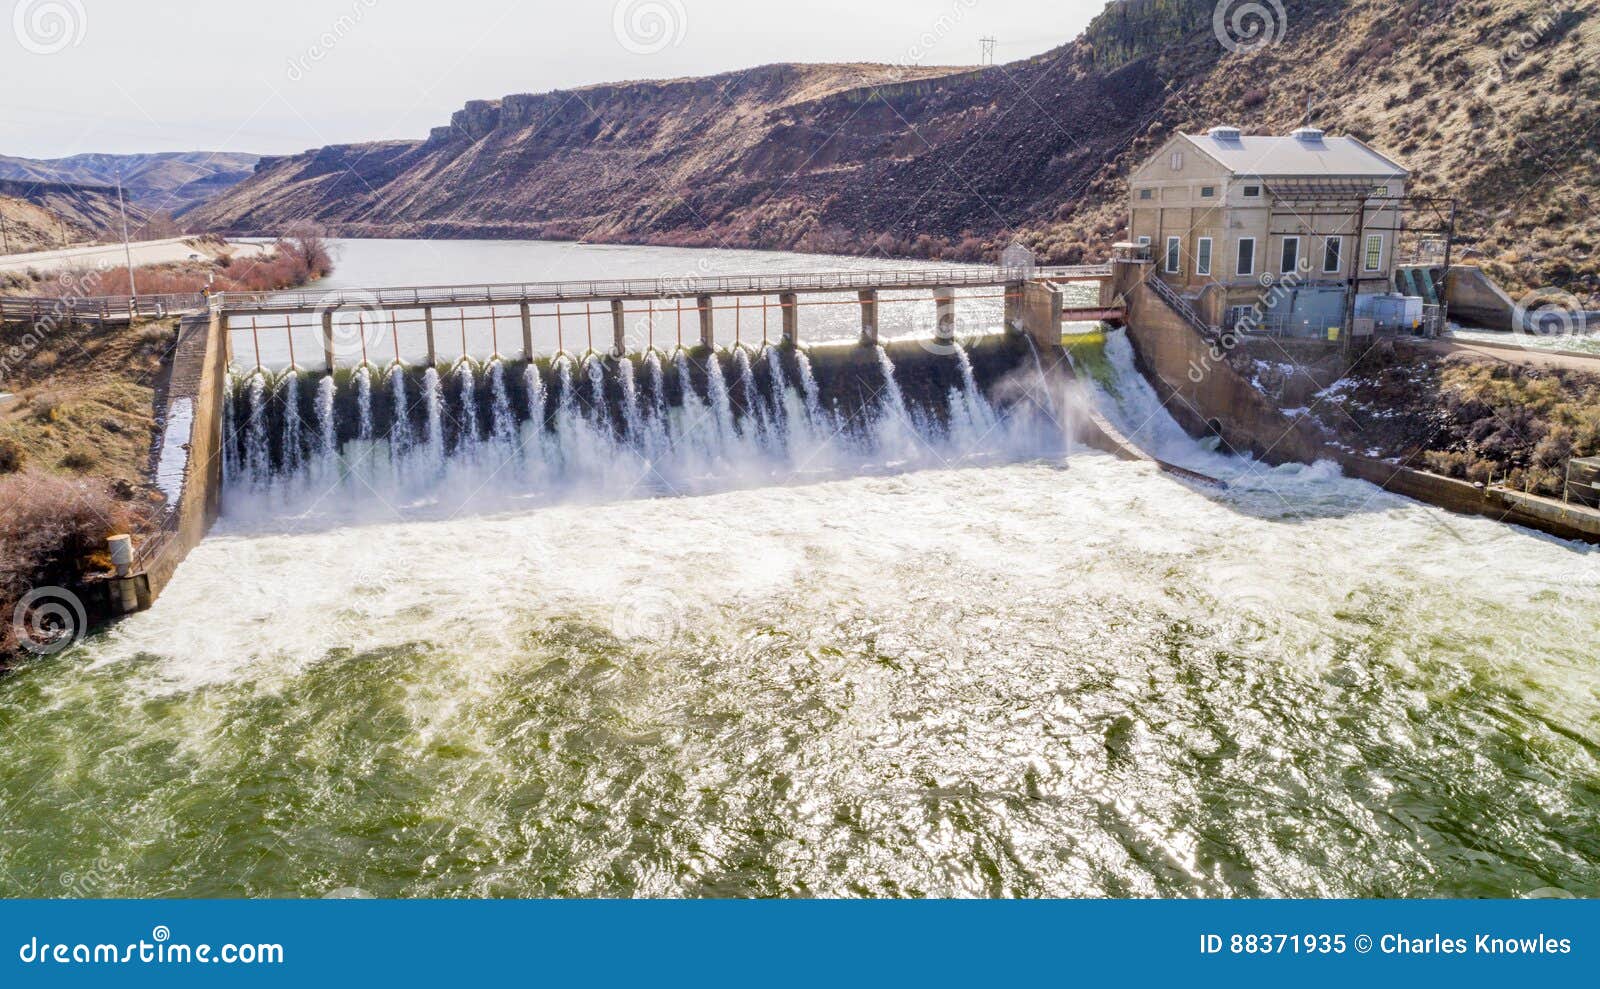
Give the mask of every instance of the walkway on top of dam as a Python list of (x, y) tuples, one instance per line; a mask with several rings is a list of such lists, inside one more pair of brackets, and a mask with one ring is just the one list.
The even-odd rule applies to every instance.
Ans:
[(1023, 281), (1108, 281), (1112, 275), (1111, 264), (1100, 265), (1033, 267), (972, 266), (884, 271), (844, 271), (749, 275), (664, 277), (640, 279), (555, 281), (499, 284), (357, 288), (218, 294), (212, 302), (223, 315), (262, 315), (308, 313), (346, 308), (373, 310), (408, 309), (437, 306), (458, 307), (621, 300), (635, 300), (871, 290), (932, 289), (1000, 286)]

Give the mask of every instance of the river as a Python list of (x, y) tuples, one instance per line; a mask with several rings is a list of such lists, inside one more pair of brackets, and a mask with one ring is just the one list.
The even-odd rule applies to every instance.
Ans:
[[(1512, 896), (1600, 893), (1600, 556), (1591, 549), (1423, 506), (1319, 466), (1274, 468), (1221, 455), (1181, 436), (1132, 369), (1125, 341), (1113, 335), (1090, 374), (1100, 409), (1167, 457), (1230, 479), (1227, 491), (1180, 481), (1151, 467), (1062, 446), (994, 458), (887, 463), (679, 497), (617, 496), (519, 506), (492, 501), (447, 512), (300, 506), (291, 518), (233, 511), (186, 562), (154, 609), (1, 681), (0, 892), (16, 896)], [(426, 267), (445, 283), (496, 246), (433, 244), (388, 282), (408, 282)], [(370, 282), (364, 244), (341, 244), (343, 275)], [(628, 249), (605, 249), (622, 266), (648, 266)]]

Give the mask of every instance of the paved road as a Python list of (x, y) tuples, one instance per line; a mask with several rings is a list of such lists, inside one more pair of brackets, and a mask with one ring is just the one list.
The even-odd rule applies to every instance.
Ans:
[[(102, 265), (113, 267), (124, 265), (124, 247), (119, 243), (0, 256), (0, 272), (24, 272), (31, 269), (43, 273), (96, 267)], [(135, 267), (184, 261), (196, 253), (207, 257), (215, 248), (194, 246), (184, 237), (132, 243), (131, 251)], [(230, 245), (235, 257), (242, 258), (264, 253), (269, 245), (254, 243), (235, 243)]]
[(1590, 355), (1576, 352), (1548, 350), (1485, 342), (1442, 339), (1438, 340), (1411, 340), (1415, 344), (1442, 354), (1469, 354), (1497, 361), (1522, 364), (1530, 367), (1555, 368), (1600, 373), (1600, 354)]

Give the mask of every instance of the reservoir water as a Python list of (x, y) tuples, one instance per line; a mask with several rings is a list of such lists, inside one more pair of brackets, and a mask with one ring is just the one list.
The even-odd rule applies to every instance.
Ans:
[[(743, 474), (685, 495), (611, 487), (519, 504), (524, 475), (491, 472), (465, 497), (419, 504), (363, 497), (360, 483), (274, 505), (237, 497), (152, 610), (1, 680), (0, 893), (16, 896), (693, 896), (1592, 896), (1600, 891), (1600, 560), (1593, 549), (1422, 506), (1320, 466), (1276, 468), (1221, 455), (1183, 437), (1133, 369), (1127, 343), (1115, 334), (1079, 368), (1099, 409), (1155, 453), (1230, 480), (1219, 490), (1077, 448), (1036, 427), (988, 423), (1015, 443), (938, 436), (891, 409), (884, 420), (916, 455), (886, 440), (852, 446), (817, 470)], [(341, 243), (341, 276), (370, 282), (457, 281), (507, 245)], [(545, 245), (529, 253), (593, 250), (596, 277), (657, 264), (659, 252)], [(808, 415), (798, 390), (787, 421)]]

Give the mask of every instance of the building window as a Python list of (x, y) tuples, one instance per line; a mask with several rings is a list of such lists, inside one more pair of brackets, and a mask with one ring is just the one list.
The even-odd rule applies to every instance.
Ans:
[(1165, 263), (1165, 271), (1169, 274), (1181, 274), (1181, 239), (1175, 236), (1167, 237)]
[(1323, 273), (1336, 273), (1342, 270), (1342, 237), (1335, 236), (1327, 238), (1325, 249)]
[(1254, 261), (1256, 242), (1254, 238), (1241, 238), (1238, 243), (1237, 267), (1236, 273), (1241, 276), (1249, 276), (1254, 274)]
[(1198, 240), (1197, 249), (1197, 274), (1207, 276), (1212, 274), (1213, 239), (1209, 237), (1203, 237)]
[(1382, 269), (1383, 243), (1381, 235), (1370, 235), (1366, 241), (1365, 264), (1365, 270), (1369, 272), (1377, 272)]
[(1181, 171), (1184, 164), (1184, 156), (1182, 150), (1175, 150), (1171, 153), (1170, 164), (1172, 171)]
[(1299, 269), (1299, 258), (1300, 238), (1293, 236), (1287, 236), (1283, 238), (1280, 272), (1284, 274), (1296, 273)]
[(1256, 198), (1260, 196), (1260, 187), (1257, 185), (1247, 185), (1243, 187), (1243, 195), (1248, 198)]
[(1206, 186), (1201, 188), (1201, 198), (1214, 198), (1216, 194), (1216, 188), (1213, 186)]
[(1152, 241), (1150, 236), (1146, 235), (1142, 235), (1137, 238), (1138, 244), (1142, 246), (1150, 246)]
[(1153, 190), (1148, 188), (1139, 190), (1139, 198), (1142, 200), (1149, 200), (1153, 198)]

